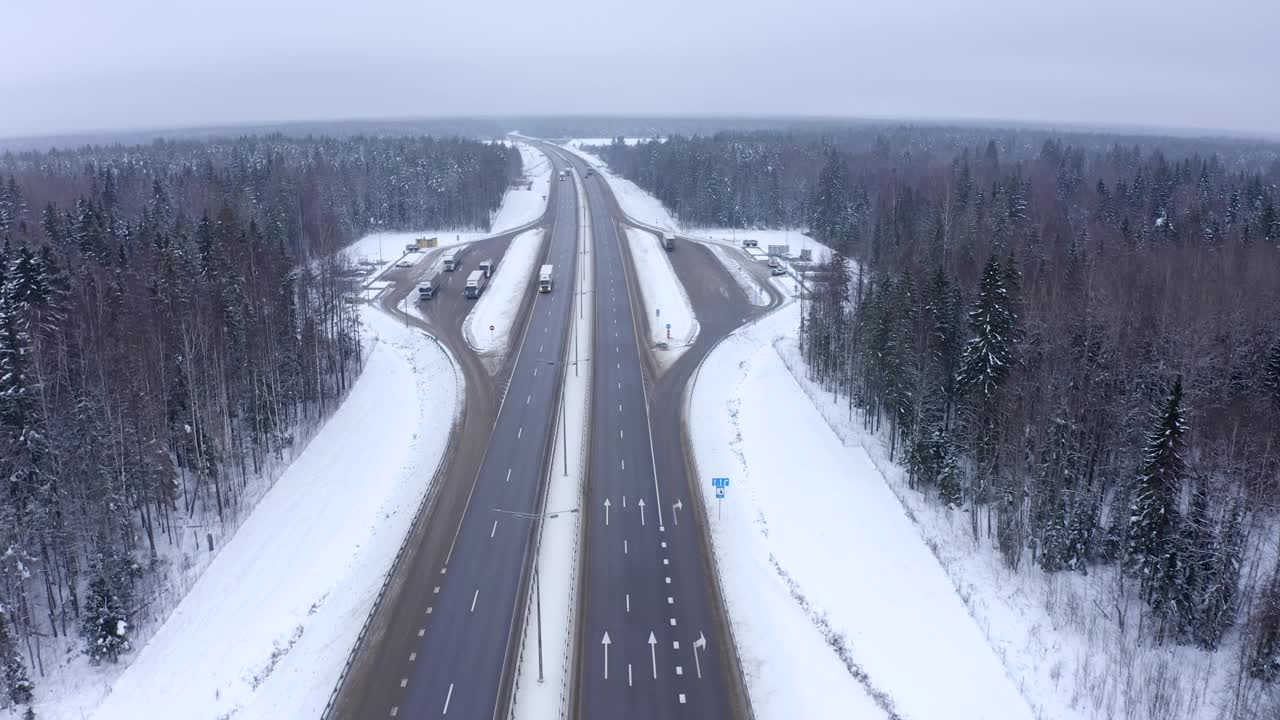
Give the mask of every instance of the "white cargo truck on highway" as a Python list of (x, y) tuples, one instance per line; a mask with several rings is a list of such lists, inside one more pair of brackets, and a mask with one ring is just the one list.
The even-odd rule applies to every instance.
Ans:
[(552, 276), (553, 266), (549, 264), (541, 265), (539, 276), (539, 292), (545, 293), (551, 291), (553, 283)]
[(487, 279), (483, 272), (484, 271), (476, 270), (471, 272), (467, 279), (464, 291), (465, 298), (473, 299), (478, 298), (486, 285)]
[(456, 270), (461, 264), (461, 259), (459, 250), (455, 249), (450, 249), (445, 255), (443, 260), (444, 264), (444, 270), (450, 272)]
[(429, 278), (419, 283), (418, 288), (419, 296), (419, 300), (429, 300), (434, 296), (435, 290), (434, 278)]

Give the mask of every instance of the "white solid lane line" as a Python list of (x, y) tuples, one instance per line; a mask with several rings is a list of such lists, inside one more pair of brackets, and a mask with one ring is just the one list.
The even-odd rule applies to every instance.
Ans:
[(511, 477), (512, 471), (511, 467), (509, 468), (506, 475), (506, 482), (509, 482)]
[(522, 436), (522, 432), (523, 430), (522, 425), (518, 430), (517, 439), (520, 439)]
[(499, 521), (495, 520), (492, 528), (490, 538), (491, 536), (491, 540), (495, 535), (498, 522)]
[(471, 605), (470, 612), (474, 613), (474, 612), (478, 598), (478, 587), (473, 596), (473, 600)]
[(447, 715), (448, 710), (454, 685), (451, 683), (448, 690), (445, 703), (443, 708), (442, 715)]

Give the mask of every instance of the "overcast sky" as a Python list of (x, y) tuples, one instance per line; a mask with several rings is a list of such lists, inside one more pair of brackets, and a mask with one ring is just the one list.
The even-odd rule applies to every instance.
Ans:
[(215, 0), (1, 0), (0, 137), (74, 131), (375, 117), (549, 114), (672, 114), (835, 115), (924, 119), (976, 119), (1216, 129), (1280, 135), (1280, 0), (933, 0), (520, 0)]

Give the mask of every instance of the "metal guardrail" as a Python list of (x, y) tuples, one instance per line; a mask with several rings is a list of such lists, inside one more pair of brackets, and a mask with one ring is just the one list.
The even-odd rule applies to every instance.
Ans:
[[(431, 485), (422, 498), (394, 559), (383, 580), (374, 603), (366, 617), (357, 638), (335, 683), (321, 716), (321, 720), (331, 720), (340, 691), (348, 676), (358, 653), (366, 638), (371, 624), (385, 601), (387, 590), (400, 567), (416, 528), (437, 496), (441, 478), (448, 466), (446, 455), (442, 457), (432, 477)], [(450, 444), (459, 425), (459, 416), (465, 400), (465, 384), (461, 377), (457, 361), (447, 347), (431, 334), (423, 331), (448, 358), (455, 375), (455, 383), (458, 393), (458, 404), (450, 431)]]

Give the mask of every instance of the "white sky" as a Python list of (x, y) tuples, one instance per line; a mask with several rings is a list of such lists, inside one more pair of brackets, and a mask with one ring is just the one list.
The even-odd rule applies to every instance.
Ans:
[(67, 131), (368, 117), (552, 114), (729, 114), (984, 119), (1183, 127), (1280, 134), (1280, 0), (935, 0), (543, 0), (518, 2), (495, 0), (0, 0), (0, 46), (6, 58), (0, 70), (0, 135), (34, 135)]

